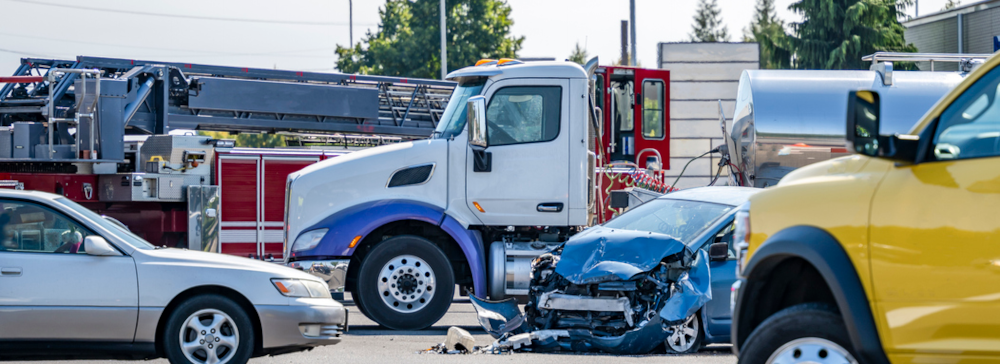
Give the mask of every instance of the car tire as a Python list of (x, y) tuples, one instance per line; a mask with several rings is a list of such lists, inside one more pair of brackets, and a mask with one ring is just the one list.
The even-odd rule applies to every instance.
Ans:
[(839, 313), (827, 304), (815, 303), (805, 303), (784, 309), (768, 318), (752, 332), (740, 350), (739, 363), (809, 362), (826, 363), (857, 363), (857, 356), (854, 352), (843, 320)]
[[(209, 356), (214, 352), (220, 364), (245, 364), (250, 358), (254, 350), (256, 334), (251, 319), (245, 310), (229, 298), (213, 294), (194, 296), (182, 303), (170, 314), (163, 336), (163, 350), (170, 362), (174, 364), (187, 363), (195, 363), (202, 364), (210, 362)], [(185, 344), (190, 344), (191, 349), (185, 350)], [(196, 330), (201, 327), (205, 330)]]
[(372, 320), (385, 327), (397, 330), (418, 330), (426, 328), (437, 322), (448, 311), (454, 294), (455, 280), (451, 265), (447, 257), (439, 247), (422, 237), (409, 235), (401, 235), (386, 240), (375, 246), (363, 259), (355, 290), (359, 297), (355, 299), (361, 311)]
[(699, 311), (693, 314), (682, 322), (676, 325), (670, 326), (671, 333), (664, 343), (666, 353), (671, 354), (686, 354), (698, 352), (702, 347), (704, 339), (704, 328)]

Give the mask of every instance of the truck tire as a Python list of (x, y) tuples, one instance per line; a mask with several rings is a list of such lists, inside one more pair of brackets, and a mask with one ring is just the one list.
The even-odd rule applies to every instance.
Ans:
[(842, 318), (837, 312), (828, 305), (819, 303), (804, 303), (784, 309), (768, 318), (752, 332), (740, 351), (739, 363), (795, 363), (799, 362), (822, 363), (858, 363)]
[(418, 330), (426, 328), (437, 322), (448, 311), (454, 294), (455, 281), (451, 265), (447, 257), (440, 248), (424, 238), (411, 235), (402, 235), (385, 240), (374, 247), (363, 259), (355, 289), (359, 297), (354, 299), (361, 311), (374, 321), (387, 328), (398, 330)]
[(253, 354), (255, 339), (254, 327), (248, 314), (236, 303), (225, 297), (212, 294), (194, 296), (180, 304), (169, 317), (163, 336), (163, 350), (171, 364), (190, 363), (203, 364), (212, 363), (245, 364)]

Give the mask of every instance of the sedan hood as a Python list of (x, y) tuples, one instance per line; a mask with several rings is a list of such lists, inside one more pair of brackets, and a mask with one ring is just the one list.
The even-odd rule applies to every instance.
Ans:
[(148, 264), (181, 266), (193, 268), (204, 268), (251, 271), (259, 273), (271, 274), (275, 278), (293, 278), (311, 280), (318, 280), (317, 278), (298, 270), (286, 267), (278, 263), (267, 262), (231, 255), (181, 249), (169, 249), (145, 250), (141, 253), (147, 257), (143, 263)]
[(689, 248), (680, 241), (666, 235), (630, 230), (612, 229), (601, 226), (595, 226), (569, 240), (564, 246), (559, 263), (554, 271), (575, 284), (583, 284), (627, 280), (638, 274), (652, 270), (666, 257), (680, 253), (691, 254)]

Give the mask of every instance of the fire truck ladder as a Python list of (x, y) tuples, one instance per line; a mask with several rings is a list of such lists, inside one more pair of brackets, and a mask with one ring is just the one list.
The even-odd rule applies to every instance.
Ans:
[[(74, 145), (77, 151), (94, 151), (87, 159), (120, 160), (124, 134), (165, 134), (177, 129), (246, 132), (329, 134), (373, 134), (412, 138), (427, 138), (436, 127), (455, 84), (447, 81), (330, 73), (302, 72), (79, 56), (75, 61), (25, 58), (12, 77), (0, 77), (0, 117), (0, 126), (6, 127), (18, 122), (39, 122), (53, 124), (56, 130), (43, 133), (55, 136), (48, 145)], [(33, 155), (30, 159), (57, 159), (49, 147), (49, 155)], [(0, 160), (10, 159), (0, 150)], [(0, 129), (0, 149), (3, 143), (2, 129)], [(83, 153), (71, 153), (74, 160)]]

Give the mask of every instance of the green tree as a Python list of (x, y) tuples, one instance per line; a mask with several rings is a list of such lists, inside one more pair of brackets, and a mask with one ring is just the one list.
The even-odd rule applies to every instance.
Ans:
[[(380, 10), (380, 25), (377, 33), (368, 32), (353, 48), (338, 46), (336, 52), (339, 58), (335, 66), (342, 72), (405, 77), (440, 78), (440, 2), (436, 0), (388, 0)], [(513, 58), (521, 48), (525, 37), (512, 37), (509, 32), (513, 22), (510, 16), (512, 8), (503, 0), (448, 0), (446, 4), (447, 50), (447, 63), (449, 71), (472, 65), (482, 58)]]
[(722, 26), (721, 9), (718, 8), (717, 0), (699, 0), (698, 8), (694, 17), (694, 22), (690, 36), (690, 41), (695, 42), (729, 42), (729, 36), (727, 27)]
[(286, 147), (286, 144), (283, 136), (278, 134), (256, 133), (242, 133), (234, 135), (226, 132), (198, 131), (198, 135), (207, 136), (217, 139), (235, 139), (235, 147), (262, 148)]
[(949, 10), (961, 5), (961, 1), (957, 0), (948, 0), (942, 10)]
[(903, 26), (897, 20), (904, 16), (905, 9), (912, 4), (912, 0), (799, 0), (788, 7), (793, 11), (803, 16), (803, 22), (791, 24), (795, 35), (790, 40), (796, 59), (794, 66), (801, 69), (868, 69), (868, 62), (861, 61), (861, 57), (880, 51), (915, 52), (916, 48), (911, 44), (905, 43)]
[(767, 69), (786, 69), (791, 68), (792, 53), (788, 35), (786, 33), (783, 21), (777, 17), (774, 5), (774, 0), (758, 0), (755, 10), (755, 15), (744, 37), (744, 42), (755, 42), (759, 43), (761, 67)]
[(587, 50), (580, 46), (578, 42), (577, 42), (574, 49), (567, 60), (583, 65), (588, 61), (589, 56)]

